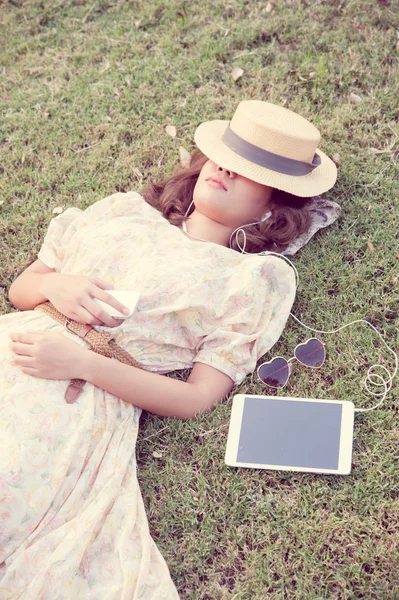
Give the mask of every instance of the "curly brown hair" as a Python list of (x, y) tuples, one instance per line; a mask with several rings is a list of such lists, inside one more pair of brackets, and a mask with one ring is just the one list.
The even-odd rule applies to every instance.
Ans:
[[(287, 248), (291, 242), (308, 229), (310, 224), (310, 216), (307, 210), (302, 210), (310, 198), (302, 198), (274, 188), (271, 199), (275, 206), (271, 211), (272, 215), (268, 220), (245, 228), (246, 239), (245, 248), (246, 252), (255, 253), (267, 250), (281, 252)], [(193, 193), (200, 171), (208, 159), (200, 150), (196, 149), (191, 156), (189, 168), (180, 169), (173, 175), (159, 183), (149, 183), (143, 192), (143, 196), (146, 202), (160, 211), (171, 224), (179, 226), (186, 220), (185, 214), (193, 198)], [(235, 236), (232, 241), (232, 249), (240, 250), (238, 243), (243, 246), (243, 236), (239, 232), (237, 241)]]

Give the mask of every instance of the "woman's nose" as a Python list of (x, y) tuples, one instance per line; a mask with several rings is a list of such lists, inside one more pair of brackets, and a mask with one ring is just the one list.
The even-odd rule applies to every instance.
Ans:
[(218, 173), (219, 172), (225, 172), (229, 178), (234, 178), (236, 175), (236, 173), (228, 169), (226, 169), (220, 166), (217, 166)]

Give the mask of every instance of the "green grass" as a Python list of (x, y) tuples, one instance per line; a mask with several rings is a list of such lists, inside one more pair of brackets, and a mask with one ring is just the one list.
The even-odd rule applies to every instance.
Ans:
[[(239, 0), (176, 0), (100, 0), (32, 1), (14, 0), (0, 3), (0, 92), (2, 101), (0, 183), (0, 313), (14, 310), (7, 301), (7, 287), (36, 256), (55, 207), (86, 206), (117, 190), (141, 189), (147, 180), (166, 175), (177, 162), (179, 145), (192, 149), (194, 128), (205, 119), (230, 117), (241, 99), (262, 99), (281, 103), (311, 119), (322, 132), (322, 149), (330, 155), (340, 153), (339, 179), (329, 196), (343, 207), (341, 221), (318, 235), (294, 260), (302, 278), (293, 312), (315, 328), (329, 329), (362, 317), (377, 326), (391, 346), (398, 349), (399, 260), (399, 200), (398, 169), (399, 149), (398, 4), (393, 0), (280, 0), (267, 13), (266, 2)], [(352, 475), (344, 477), (233, 469), (223, 464), (231, 401), (224, 402), (212, 413), (187, 423), (144, 415), (138, 446), (139, 478), (153, 535), (167, 561), (182, 600), (353, 600), (397, 600), (399, 596), (399, 539), (397, 389), (395, 385), (381, 409), (356, 417)], [(285, 395), (351, 400), (358, 406), (371, 406), (374, 400), (361, 388), (368, 366), (379, 361), (393, 371), (393, 360), (375, 334), (356, 326), (324, 338), (329, 360), (319, 373), (296, 366)], [(290, 320), (280, 341), (270, 353), (291, 356), (295, 344), (306, 339), (307, 332)], [(263, 390), (248, 378), (236, 391), (258, 393)], [(177, 126), (177, 139), (170, 138), (163, 130), (168, 123)], [(236, 65), (245, 71), (236, 83), (230, 73)], [(362, 97), (358, 106), (349, 101), (351, 91)]]

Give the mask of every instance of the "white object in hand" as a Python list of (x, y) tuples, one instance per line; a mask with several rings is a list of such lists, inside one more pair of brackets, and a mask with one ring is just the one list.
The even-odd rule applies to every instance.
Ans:
[(107, 290), (107, 292), (129, 309), (131, 311), (127, 316), (121, 313), (113, 307), (106, 303), (94, 297), (94, 299), (108, 314), (116, 319), (124, 319), (130, 317), (133, 313), (137, 305), (139, 298), (139, 293), (132, 291), (123, 291)]

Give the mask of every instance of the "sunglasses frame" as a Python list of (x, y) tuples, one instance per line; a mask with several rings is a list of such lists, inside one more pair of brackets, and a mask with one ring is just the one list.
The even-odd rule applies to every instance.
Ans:
[[(272, 389), (282, 389), (286, 386), (291, 375), (292, 370), (291, 366), (292, 362), (296, 360), (299, 363), (308, 368), (317, 369), (322, 367), (326, 359), (326, 352), (324, 343), (317, 338), (313, 337), (308, 339), (304, 342), (297, 345), (294, 349), (294, 356), (289, 359), (284, 358), (286, 357), (278, 356), (274, 357), (269, 361), (264, 362), (258, 366), (257, 371), (258, 380), (264, 385)], [(288, 371), (288, 377), (283, 385), (275, 386), (269, 384), (263, 381), (259, 375), (259, 371), (261, 367), (272, 362), (277, 359), (281, 359), (285, 361), (287, 365)], [(314, 365), (316, 366), (308, 365), (296, 357), (296, 353), (297, 349), (302, 346), (306, 346), (310, 342), (312, 341), (315, 340), (320, 343), (323, 348), (324, 354), (323, 359), (320, 365)]]

